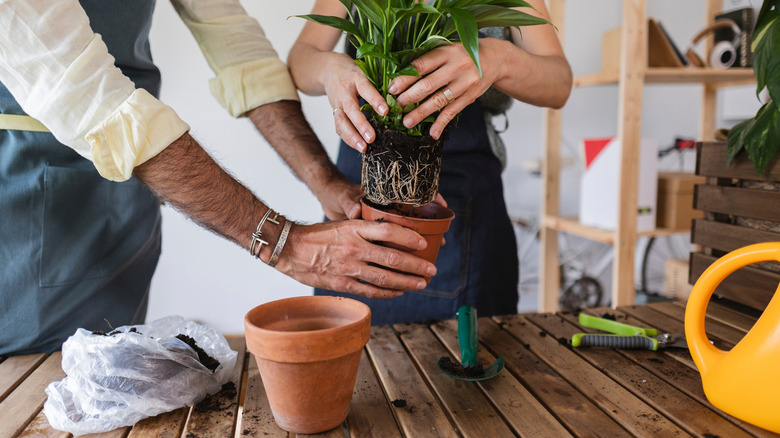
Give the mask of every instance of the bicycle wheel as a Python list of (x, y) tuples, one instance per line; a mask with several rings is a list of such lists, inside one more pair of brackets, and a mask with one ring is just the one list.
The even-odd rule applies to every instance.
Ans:
[(665, 266), (667, 260), (677, 260), (688, 259), (690, 255), (689, 233), (683, 235), (673, 235), (649, 238), (644, 250), (641, 266), (640, 281), (638, 292), (653, 296), (663, 295), (664, 290)]
[(573, 311), (599, 306), (603, 293), (602, 285), (595, 278), (584, 276), (575, 281), (565, 289), (561, 297), (560, 304), (562, 310)]

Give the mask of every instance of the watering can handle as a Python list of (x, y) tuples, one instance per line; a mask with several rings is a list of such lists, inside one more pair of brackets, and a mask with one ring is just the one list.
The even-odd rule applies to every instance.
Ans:
[(715, 289), (725, 278), (738, 269), (753, 263), (764, 261), (780, 261), (780, 242), (767, 242), (747, 246), (733, 251), (723, 256), (707, 268), (695, 284), (689, 298), (685, 314), (685, 333), (691, 355), (699, 371), (703, 373), (725, 356), (727, 352), (719, 349), (710, 342), (705, 333), (705, 318), (707, 305)]

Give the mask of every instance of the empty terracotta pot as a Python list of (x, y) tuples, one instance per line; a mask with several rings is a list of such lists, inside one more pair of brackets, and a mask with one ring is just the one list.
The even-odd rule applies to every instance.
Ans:
[[(419, 207), (402, 204), (395, 204), (391, 206), (378, 206), (363, 198), (361, 202), (362, 219), (367, 220), (380, 220), (400, 225), (413, 230), (427, 240), (426, 249), (414, 251), (386, 242), (382, 242), (383, 245), (409, 252), (433, 263), (436, 261), (443, 236), (448, 230), (451, 222), (455, 215), (453, 211), (436, 203), (430, 203)], [(426, 283), (430, 281), (430, 277), (425, 277)]]
[(248, 312), (244, 320), (247, 348), (256, 358), (259, 370), (276, 423), (287, 431), (304, 434), (318, 433), (338, 427), (347, 417), (358, 370), (362, 349), (369, 340), (371, 311), (368, 306), (354, 299), (325, 296), (306, 296), (279, 300), (260, 305)]

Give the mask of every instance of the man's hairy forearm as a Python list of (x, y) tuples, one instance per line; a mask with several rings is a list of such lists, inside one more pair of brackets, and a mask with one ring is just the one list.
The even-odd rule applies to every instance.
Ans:
[[(148, 186), (160, 199), (165, 201), (204, 227), (247, 249), (251, 241), (251, 234), (255, 229), (257, 222), (265, 210), (264, 204), (247, 188), (235, 180), (212, 159), (187, 132), (157, 155), (135, 169), (134, 175)], [(268, 251), (267, 245), (262, 250)], [(270, 254), (265, 254), (266, 261)]]
[(319, 187), (343, 176), (329, 157), (315, 134), (311, 129), (302, 112), (300, 103), (293, 101), (280, 101), (260, 106), (250, 111), (248, 115), (263, 136), (293, 171), (312, 191), (317, 192)]

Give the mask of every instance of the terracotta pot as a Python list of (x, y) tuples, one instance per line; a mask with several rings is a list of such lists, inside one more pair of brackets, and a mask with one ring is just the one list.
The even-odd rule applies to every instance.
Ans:
[(247, 348), (256, 357), (259, 370), (276, 423), (283, 429), (294, 433), (311, 434), (326, 431), (339, 426), (346, 419), (355, 383), (362, 350), (370, 338), (370, 307), (354, 299), (325, 296), (307, 296), (278, 300), (261, 305), (248, 312), (244, 320)]
[[(381, 241), (383, 245), (409, 252), (433, 263), (436, 262), (443, 235), (448, 231), (450, 224), (455, 215), (453, 211), (436, 203), (430, 203), (423, 206), (417, 207), (411, 205), (397, 204), (391, 207), (375, 205), (363, 198), (361, 202), (362, 206), (362, 219), (367, 220), (380, 220), (400, 225), (419, 233), (427, 242), (426, 249), (414, 251), (407, 248)], [(426, 283), (430, 281), (430, 277), (425, 277)]]

